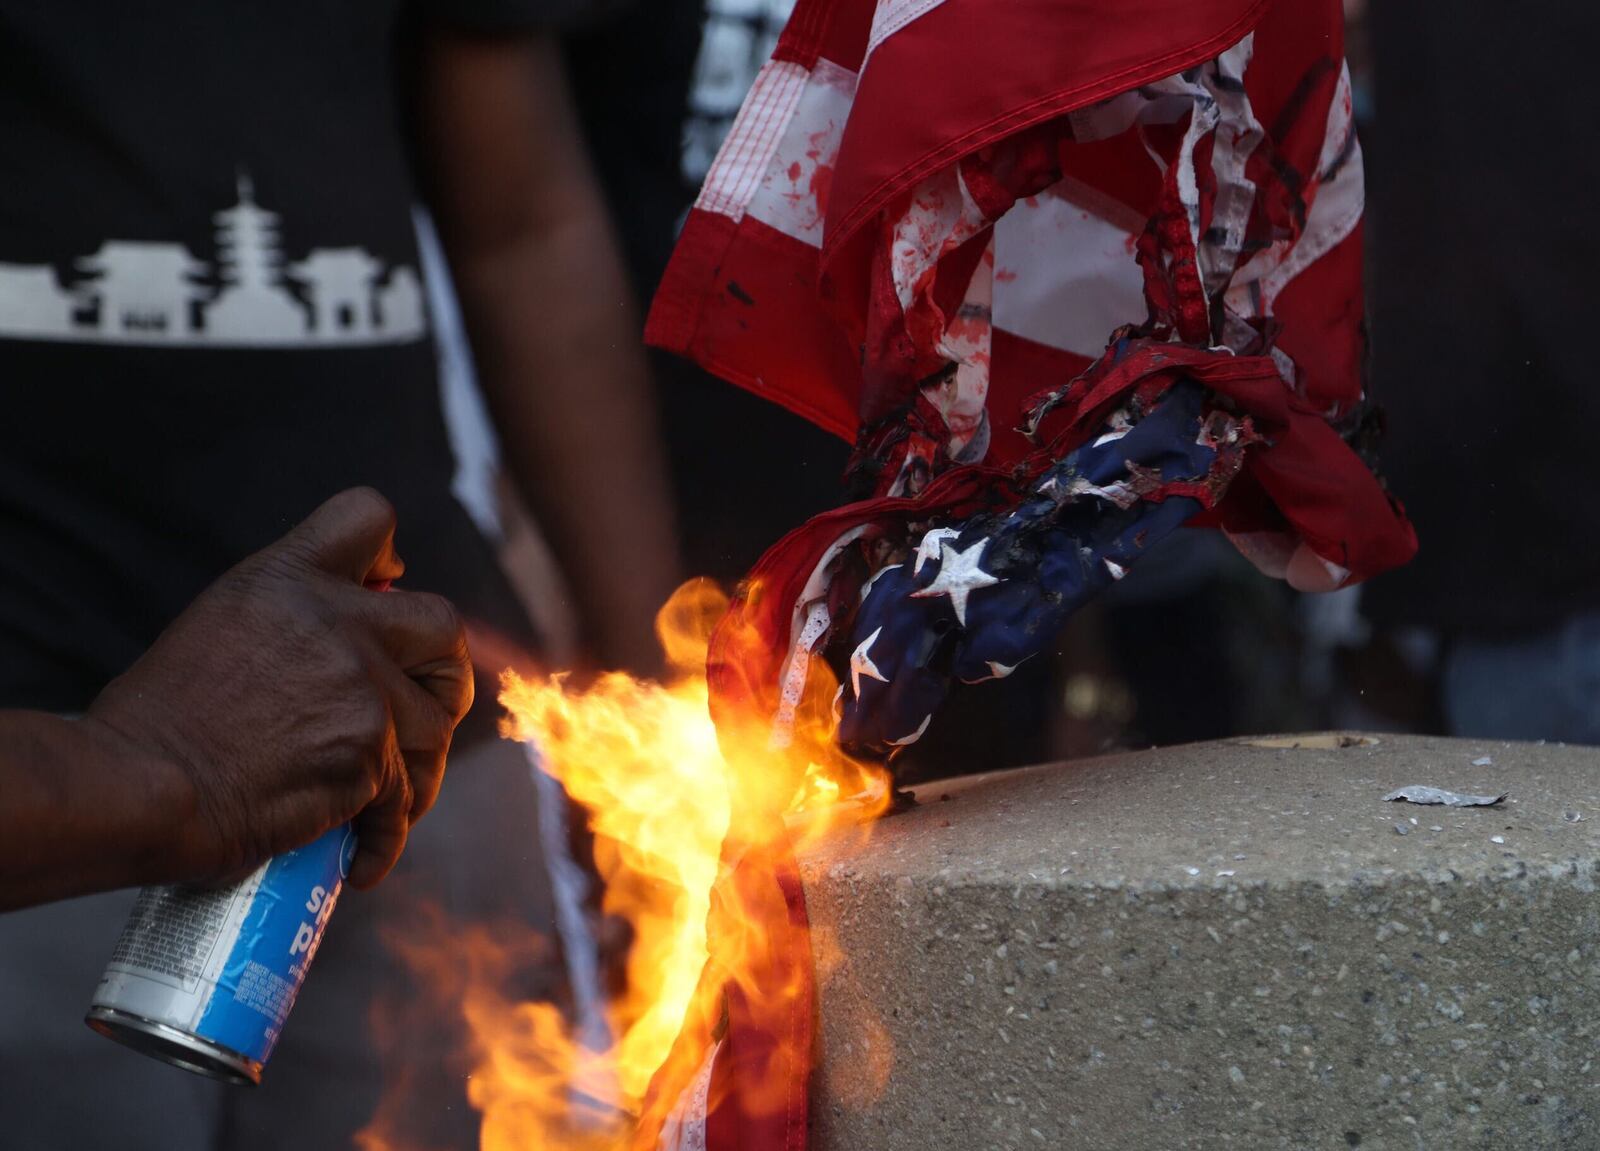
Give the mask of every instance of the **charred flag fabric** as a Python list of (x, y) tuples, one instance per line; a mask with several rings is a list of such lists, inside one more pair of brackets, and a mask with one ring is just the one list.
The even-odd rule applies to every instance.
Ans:
[[(1131, 0), (1111, 7), (1033, 0), (801, 0), (708, 175), (653, 305), (646, 338), (853, 441), (848, 504), (796, 528), (756, 564), (712, 642), (708, 671), (718, 725), (763, 715), (780, 749), (803, 709), (833, 707), (847, 751), (883, 760), (920, 738), (952, 684), (1005, 676), (1051, 641), (1065, 617), (1185, 522), (1216, 526), (1259, 568), (1304, 590), (1334, 590), (1408, 561), (1417, 543), (1408, 519), (1360, 454), (1370, 427), (1362, 386), (1361, 173), (1338, 0)], [(725, 1038), (801, 1023), (733, 1018)], [(782, 1129), (805, 1145), (804, 1092)]]

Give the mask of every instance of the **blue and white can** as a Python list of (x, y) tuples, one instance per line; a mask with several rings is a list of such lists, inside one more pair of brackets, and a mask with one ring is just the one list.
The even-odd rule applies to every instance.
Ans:
[(258, 1083), (322, 938), (355, 851), (355, 832), (344, 824), (309, 844), (266, 862), (243, 883), (219, 891), (170, 886), (143, 889), (85, 1016), (89, 1026), (114, 1040), (188, 1070), (235, 1083)]

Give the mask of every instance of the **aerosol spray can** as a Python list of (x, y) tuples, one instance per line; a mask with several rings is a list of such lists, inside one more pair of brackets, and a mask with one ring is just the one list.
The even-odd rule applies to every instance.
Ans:
[(93, 998), (85, 1022), (103, 1035), (179, 1067), (233, 1083), (258, 1083), (314, 956), (354, 856), (356, 837), (348, 824), (332, 830), (310, 844), (270, 860), (238, 886), (217, 890), (162, 886), (143, 889)]

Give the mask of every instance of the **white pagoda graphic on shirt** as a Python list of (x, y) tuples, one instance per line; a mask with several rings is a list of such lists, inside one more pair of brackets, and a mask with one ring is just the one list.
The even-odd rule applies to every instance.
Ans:
[(279, 217), (256, 203), (250, 178), (239, 176), (237, 204), (216, 214), (215, 265), (197, 259), (182, 244), (107, 240), (97, 252), (74, 262), (75, 275), (65, 287), (52, 266), (0, 263), (0, 338), (186, 346), (315, 347), (393, 343), (416, 340), (427, 334), (423, 284), (414, 267), (389, 266), (361, 248), (318, 248), (298, 262), (286, 262), (279, 240)]

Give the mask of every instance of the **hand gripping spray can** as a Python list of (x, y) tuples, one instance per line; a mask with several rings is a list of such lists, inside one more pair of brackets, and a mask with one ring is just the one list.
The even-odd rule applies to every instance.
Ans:
[[(85, 1023), (111, 1039), (182, 1068), (235, 1084), (258, 1084), (318, 947), (357, 849), (353, 826), (345, 823), (309, 844), (266, 862), (242, 883), (218, 891), (163, 885), (142, 890), (92, 1000)], [(365, 587), (380, 592), (389, 590), (390, 580), (368, 580)]]
[(143, 889), (92, 1000), (85, 1022), (103, 1035), (180, 1067), (229, 1082), (257, 1084), (318, 947), (354, 855), (356, 837), (347, 823), (305, 846), (268, 861), (242, 883), (219, 891), (161, 885)]

